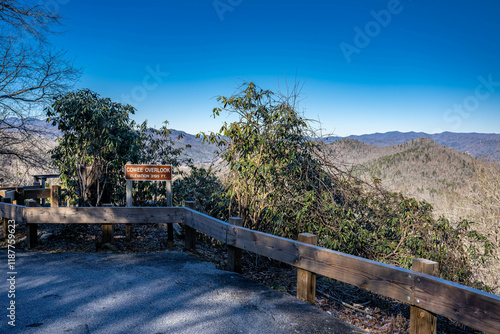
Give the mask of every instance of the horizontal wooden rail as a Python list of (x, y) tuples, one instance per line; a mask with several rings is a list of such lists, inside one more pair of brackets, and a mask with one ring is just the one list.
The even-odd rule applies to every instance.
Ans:
[(0, 187), (0, 191), (5, 190), (26, 190), (41, 189), (41, 186), (39, 185), (31, 185), (29, 186), (14, 186)]
[(27, 199), (35, 199), (50, 198), (51, 194), (51, 189), (47, 188), (42, 188), (38, 189), (29, 189), (24, 191), (24, 198)]
[(150, 223), (181, 223), (234, 247), (242, 249), (286, 263), (302, 269), (359, 287), (409, 304), (446, 317), (487, 333), (500, 333), (500, 297), (422, 273), (393, 266), (338, 252), (313, 245), (276, 236), (230, 224), (188, 208), (172, 207), (144, 207), (52, 208), (26, 207), (4, 203), (0, 203), (0, 216), (29, 224), (74, 224), (131, 223), (145, 224)]
[(320, 247), (240, 227), (226, 223), (190, 209), (186, 209), (186, 224), (191, 227), (212, 237), (236, 247), (286, 263), (328, 277), (392, 298), (396, 299), (457, 321), (473, 328), (489, 333), (500, 333), (500, 296), (495, 295), (421, 273), (397, 267), (338, 252)]
[(168, 221), (170, 223), (184, 223), (184, 208), (178, 207), (76, 207), (61, 207), (57, 208), (39, 207), (27, 207), (24, 209), (23, 222), (27, 223), (48, 224), (96, 224), (109, 223), (118, 224), (125, 223), (142, 224), (155, 223), (162, 224)]
[[(23, 190), (23, 195), (22, 195), (24, 199), (33, 199), (50, 198), (51, 194), (51, 189), (47, 188), (42, 188), (38, 187), (34, 188), (34, 186), (30, 186), (30, 188), (22, 187), (18, 187), (19, 189), (13, 188), (15, 189), (9, 188), (2, 190), (0, 190), (0, 197), (12, 198), (15, 196), (16, 190)], [(13, 190), (8, 190), (11, 189)]]
[(186, 216), (186, 224), (191, 227), (214, 238), (239, 248), (264, 256), (347, 283), (402, 301), (410, 303), (414, 302), (413, 293), (412, 271), (346, 254), (300, 242), (229, 224), (198, 212), (190, 210)]
[(14, 190), (0, 190), (0, 197), (2, 198), (2, 202), (4, 198), (10, 199), (11, 202), (15, 200), (16, 196), (16, 191)]
[(500, 333), (500, 296), (491, 294), (432, 276), (420, 273), (416, 273), (415, 278), (415, 301), (414, 305), (426, 310), (449, 318), (471, 327), (482, 331), (486, 333)]
[(12, 219), (19, 222), (23, 222), (23, 214), (25, 207), (20, 205), (16, 205), (7, 203), (1, 203), (0, 201), (0, 216), (4, 218)]
[(41, 180), (39, 179), (55, 178), (59, 178), (60, 176), (60, 174), (43, 174), (41, 175), (33, 175), (34, 179)]

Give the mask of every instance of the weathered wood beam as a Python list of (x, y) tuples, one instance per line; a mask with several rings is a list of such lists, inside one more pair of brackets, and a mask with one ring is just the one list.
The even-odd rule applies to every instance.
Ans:
[[(316, 291), (316, 274), (306, 270), (297, 267), (297, 298), (308, 302), (314, 305), (315, 301)], [(298, 235), (298, 241), (309, 244), (313, 245), (317, 245), (317, 236), (313, 234), (307, 233), (302, 233)]]
[(425, 274), (415, 273), (415, 305), (430, 312), (444, 316), (486, 333), (500, 333), (500, 296), (491, 294)]
[(350, 255), (292, 240), (232, 225), (192, 210), (187, 209), (186, 224), (206, 234), (230, 245), (298, 267), (319, 274), (326, 276), (402, 301), (413, 303), (412, 271)]
[(15, 199), (15, 195), (16, 191), (14, 190), (1, 190), (0, 193), (0, 197), (2, 197), (2, 199), (9, 199), (11, 204)]
[[(185, 249), (193, 252), (196, 250), (197, 234), (197, 230), (187, 225), (184, 226), (185, 245)], [(186, 207), (193, 210), (195, 209), (195, 202), (193, 201), (186, 201), (185, 204)]]
[(49, 208), (42, 207), (38, 208), (25, 208), (25, 212), (24, 216), (25, 222), (32, 222), (42, 224), (98, 224), (107, 223), (124, 224), (128, 223), (135, 224), (146, 224), (150, 223), (163, 224), (169, 222), (184, 223), (184, 209), (180, 207), (134, 207), (130, 208), (122, 207), (69, 207)]
[(59, 178), (60, 176), (60, 174), (43, 174), (39, 175), (33, 175), (34, 179), (40, 179), (55, 178)]
[[(238, 273), (242, 273), (242, 251), (238, 248), (228, 244), (227, 263), (227, 270)], [(236, 217), (232, 217), (228, 219), (228, 223), (232, 225), (239, 226), (243, 226), (243, 219)]]
[(27, 190), (36, 189), (40, 189), (40, 186), (33, 185), (27, 186), (14, 186), (14, 185), (12, 186), (0, 187), (0, 191), (3, 190), (11, 190), (22, 189)]
[[(27, 232), (27, 248), (30, 249), (35, 248), (38, 244), (38, 224), (34, 223), (29, 223), (31, 224), (27, 224), (26, 228)], [(38, 205), (37, 201), (33, 200), (26, 200), (25, 203), (27, 207), (34, 207), (38, 206)]]
[[(167, 225), (167, 247), (169, 248), (173, 248), (174, 242), (174, 233), (173, 222), (168, 222)], [(172, 207), (172, 182), (170, 181), (166, 181), (166, 195), (167, 203), (166, 203), (168, 207)]]
[[(107, 224), (102, 224), (102, 243), (113, 243), (114, 239), (114, 225), (111, 223), (105, 223)], [(113, 207), (113, 204), (103, 204), (102, 207), (109, 207), (107, 208)]]
[(190, 209), (184, 208), (185, 225), (193, 228), (202, 233), (228, 244), (233, 244), (235, 241), (235, 232), (229, 233), (232, 225), (199, 212)]
[[(8, 220), (10, 219), (2, 216), (2, 224), (3, 238), (7, 239), (6, 238), (8, 237)], [(9, 198), (3, 198), (1, 199), (3, 203), (11, 203), (11, 199)]]
[(500, 297), (432, 276), (362, 258), (307, 244), (232, 225), (186, 208), (186, 225), (228, 244), (264, 256), (325, 276), (407, 303), (460, 322), (466, 325), (488, 333), (500, 333)]
[(49, 198), (51, 195), (51, 189), (47, 188), (41, 188), (39, 189), (25, 189), (24, 194), (24, 199), (36, 199)]
[(53, 207), (60, 207), (61, 199), (60, 200), (61, 187), (57, 185), (52, 185), (50, 189), (50, 206)]
[[(410, 334), (436, 334), (437, 330), (437, 317), (433, 314), (417, 306), (411, 306), (410, 323)], [(412, 270), (423, 273), (435, 276), (439, 275), (438, 270), (438, 263), (430, 260), (417, 258), (418, 259), (413, 259), (412, 266)], [(419, 303), (418, 298), (415, 302)]]
[(17, 222), (22, 222), (24, 221), (23, 216), (23, 211), (24, 207), (23, 206), (7, 203), (0, 202), (0, 216), (6, 218), (15, 220)]

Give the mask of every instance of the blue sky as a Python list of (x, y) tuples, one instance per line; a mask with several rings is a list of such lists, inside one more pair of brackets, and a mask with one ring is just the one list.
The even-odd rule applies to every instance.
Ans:
[(241, 83), (251, 81), (266, 89), (284, 91), (297, 80), (303, 85), (300, 108), (307, 118), (320, 120), (325, 133), (341, 135), (394, 131), (420, 131), (435, 133), (444, 131), (500, 133), (500, 4), (499, 0), (478, 2), (450, 0), (330, 1), (193, 0), (189, 1), (145, 0), (140, 2), (108, 1), (47, 0), (47, 6), (62, 13), (65, 33), (53, 39), (54, 45), (65, 48), (84, 73), (76, 88), (90, 88), (104, 97), (132, 104), (138, 110), (134, 118), (138, 121), (148, 120), (151, 125), (159, 126), (163, 120), (169, 120), (170, 127), (193, 133), (218, 130), (225, 117), (212, 118), (212, 109), (217, 106), (215, 96), (232, 94)]

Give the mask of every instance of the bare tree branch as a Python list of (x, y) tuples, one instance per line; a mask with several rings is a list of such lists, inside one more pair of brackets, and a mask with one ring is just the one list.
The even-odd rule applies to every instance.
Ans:
[(26, 165), (46, 164), (46, 148), (40, 144), (40, 137), (50, 135), (48, 127), (40, 126), (34, 120), (43, 116), (44, 109), (48, 106), (54, 97), (67, 91), (80, 75), (80, 70), (75, 68), (73, 62), (68, 60), (64, 50), (58, 50), (49, 43), (49, 37), (58, 32), (53, 29), (60, 26), (61, 16), (57, 13), (51, 12), (45, 5), (35, 4), (31, 1), (23, 0), (0, 0), (0, 155), (0, 159), (9, 159), (14, 156)]
[(51, 12), (45, 5), (34, 5), (32, 1), (18, 0), (0, 0), (0, 22), (3, 22), (3, 25), (9, 28), (17, 34), (28, 34), (40, 41), (47, 42), (47, 35), (56, 32), (50, 29), (51, 25), (59, 25), (61, 18), (59, 14)]

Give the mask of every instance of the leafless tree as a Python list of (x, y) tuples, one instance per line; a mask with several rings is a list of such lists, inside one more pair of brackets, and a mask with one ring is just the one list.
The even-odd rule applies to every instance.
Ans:
[(28, 0), (0, 0), (0, 160), (5, 164), (8, 159), (18, 159), (26, 165), (39, 165), (45, 159), (44, 149), (40, 144), (40, 138), (46, 135), (47, 128), (37, 125), (36, 119), (43, 115), (44, 108), (51, 100), (55, 96), (69, 89), (80, 74), (80, 70), (74, 67), (73, 63), (66, 59), (65, 51), (59, 50), (49, 43), (49, 36), (59, 33), (61, 17), (57, 12), (53, 12), (47, 7)]

